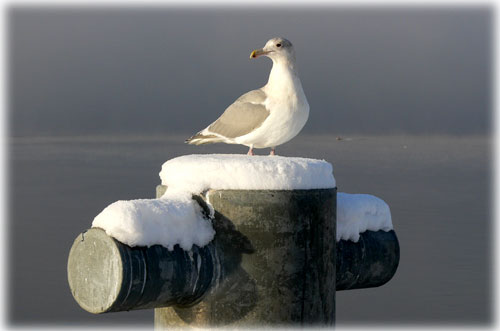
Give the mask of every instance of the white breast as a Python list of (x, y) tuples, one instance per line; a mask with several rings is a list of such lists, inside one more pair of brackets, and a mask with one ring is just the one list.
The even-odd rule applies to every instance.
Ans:
[(235, 142), (241, 144), (258, 148), (276, 147), (294, 138), (301, 130), (307, 121), (309, 114), (309, 105), (301, 88), (302, 97), (298, 97), (296, 93), (284, 95), (282, 98), (269, 98), (266, 101), (266, 106), (270, 111), (270, 115), (259, 128), (244, 136), (236, 138)]
[(285, 63), (277, 63), (275, 62), (271, 71), (268, 83), (262, 89), (267, 95), (265, 106), (270, 112), (269, 116), (260, 127), (248, 134), (234, 139), (236, 143), (259, 148), (275, 147), (288, 141), (297, 135), (301, 130), (307, 121), (309, 114), (309, 105), (302, 88), (301, 82), (295, 69), (289, 62)]

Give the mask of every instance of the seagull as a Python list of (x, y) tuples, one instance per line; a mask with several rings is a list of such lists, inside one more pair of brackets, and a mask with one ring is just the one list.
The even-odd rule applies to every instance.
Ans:
[(273, 63), (267, 84), (261, 88), (247, 92), (238, 98), (234, 103), (229, 106), (219, 118), (207, 127), (185, 141), (187, 143), (197, 145), (213, 143), (241, 144), (249, 147), (248, 155), (254, 155), (254, 148), (271, 148), (270, 155), (275, 155), (276, 146), (283, 144), (295, 137), (301, 130), (307, 121), (309, 114), (309, 106), (298, 75), (294, 48), (291, 42), (284, 38), (271, 38), (262, 49), (257, 49), (251, 52), (250, 58), (257, 58), (261, 56), (265, 56), (271, 59)]

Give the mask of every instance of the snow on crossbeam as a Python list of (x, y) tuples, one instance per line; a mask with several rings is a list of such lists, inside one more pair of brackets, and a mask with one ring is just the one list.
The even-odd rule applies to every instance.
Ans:
[(389, 206), (381, 199), (372, 195), (364, 194), (351, 194), (339, 192), (337, 195), (337, 230), (336, 237), (337, 241), (344, 240), (349, 240), (358, 242), (361, 233), (368, 231), (377, 231), (382, 230), (387, 232), (393, 229), (392, 220)]
[(211, 241), (215, 234), (210, 220), (204, 217), (200, 206), (192, 198), (190, 193), (169, 190), (161, 199), (141, 199), (115, 202), (104, 209), (93, 221), (92, 226), (103, 229), (110, 236), (129, 246), (144, 246), (161, 245), (172, 251), (177, 243), (183, 250), (190, 250), (193, 244), (203, 247)]

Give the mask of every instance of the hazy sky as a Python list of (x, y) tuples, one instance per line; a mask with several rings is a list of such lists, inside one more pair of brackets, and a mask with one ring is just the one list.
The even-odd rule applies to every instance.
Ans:
[(239, 95), (266, 84), (271, 63), (268, 58), (248, 59), (252, 50), (263, 46), (273, 36), (284, 36), (295, 44), (302, 83), (311, 108), (310, 118), (303, 131), (335, 134), (356, 133), (376, 134), (393, 133), (475, 134), (488, 132), (490, 119), (492, 10), (486, 7), (456, 9), (450, 8), (346, 8), (325, 7), (266, 10), (222, 7), (189, 9), (163, 7), (153, 8), (78, 9), (12, 7), (9, 11), (9, 43), (10, 135), (50, 135), (110, 133), (194, 133), (215, 120)]

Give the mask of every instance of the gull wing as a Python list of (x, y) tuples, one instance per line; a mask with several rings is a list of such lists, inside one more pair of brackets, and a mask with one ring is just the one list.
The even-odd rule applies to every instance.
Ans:
[(266, 99), (266, 95), (261, 89), (248, 92), (237, 99), (233, 104), (229, 106), (221, 116), (207, 128), (208, 132), (228, 138), (236, 138), (247, 134), (261, 126), (270, 113), (264, 104)]

